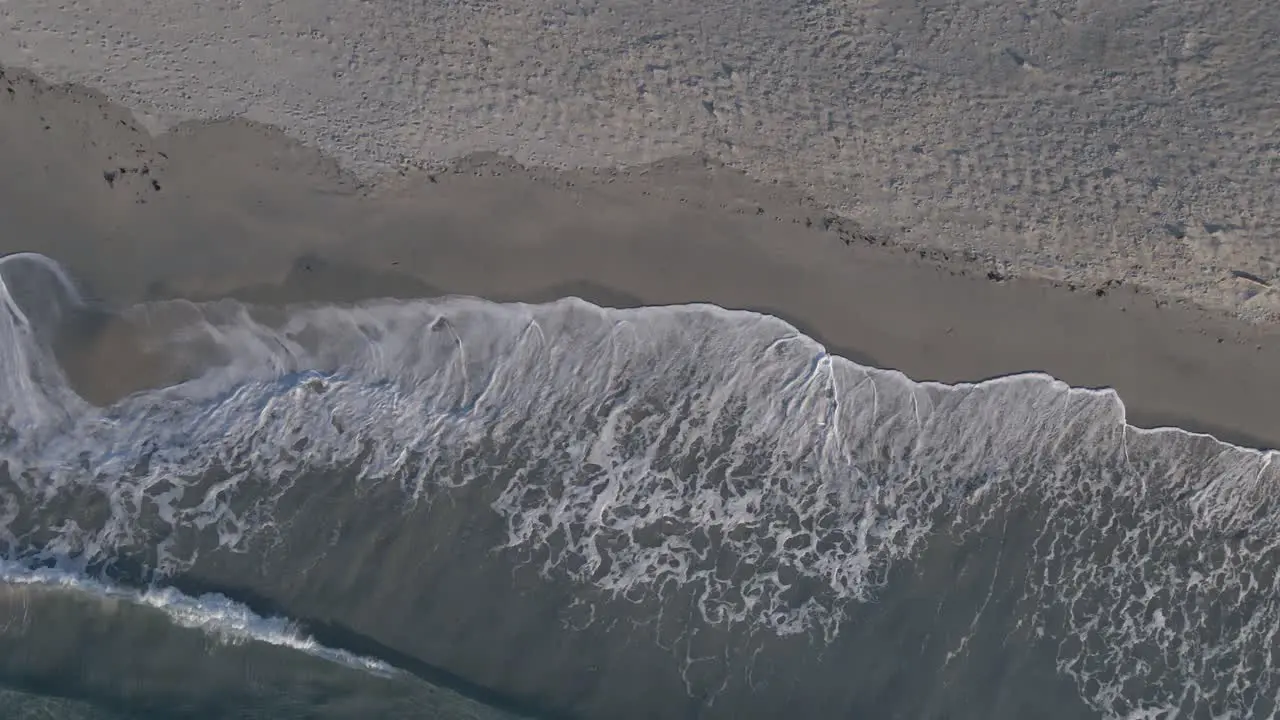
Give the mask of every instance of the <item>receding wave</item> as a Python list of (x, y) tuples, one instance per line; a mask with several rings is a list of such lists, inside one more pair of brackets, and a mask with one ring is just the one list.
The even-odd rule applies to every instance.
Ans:
[[(1058, 670), (1074, 679), (1084, 700), (1111, 717), (1195, 716), (1272, 717), (1280, 686), (1271, 652), (1280, 636), (1280, 598), (1274, 549), (1280, 540), (1274, 456), (1181, 431), (1133, 429), (1113, 391), (1073, 388), (1039, 373), (961, 385), (926, 383), (840, 358), (778, 318), (702, 305), (614, 310), (571, 299), (541, 305), (497, 304), (470, 298), (278, 308), (175, 301), (134, 307), (123, 316), (172, 367), (175, 381), (98, 408), (76, 395), (58, 368), (35, 313), (81, 300), (58, 266), (36, 255), (0, 259), (0, 472), (3, 554), (12, 565), (89, 577), (127, 556), (159, 586), (215, 549), (236, 552), (285, 532), (277, 506), (309, 468), (354, 467), (357, 487), (398, 487), (405, 509), (426, 504), (472, 483), (497, 483), (490, 508), (506, 527), (505, 549), (538, 564), (541, 573), (622, 601), (657, 601), (676, 591), (693, 595), (700, 622), (742, 632), (834, 640), (858, 605), (875, 600), (893, 568), (912, 563), (934, 536), (980, 533), (1018, 506), (1035, 508), (1040, 523), (1030, 546), (1016, 624), (1056, 649)], [(14, 291), (18, 269), (41, 293)], [(1203, 623), (1207, 607), (1230, 622)]]

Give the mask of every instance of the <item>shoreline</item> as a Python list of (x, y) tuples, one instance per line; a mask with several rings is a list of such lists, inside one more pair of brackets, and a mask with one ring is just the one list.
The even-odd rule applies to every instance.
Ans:
[[(1171, 425), (1249, 447), (1280, 448), (1280, 418), (1267, 401), (1280, 393), (1280, 348), (1276, 331), (1121, 285), (1080, 288), (1032, 279), (1004, 279), (960, 252), (908, 253), (833, 217), (791, 190), (755, 182), (704, 157), (676, 158), (626, 170), (563, 172), (521, 166), (488, 153), (461, 159), (446, 173), (407, 172), (371, 185), (356, 182), (331, 160), (267, 127), (237, 120), (183, 125), (155, 138), (99, 93), (73, 86), (48, 86), (24, 71), (8, 71), (0, 89), (0, 209), (11, 231), (0, 237), (0, 253), (36, 251), (60, 261), (109, 307), (168, 297), (207, 299), (226, 296), (262, 301), (342, 302), (381, 296), (471, 295), (493, 300), (535, 302), (570, 295), (613, 307), (701, 302), (776, 315), (854, 362), (899, 370), (915, 381), (970, 382), (1025, 372), (1044, 372), (1075, 387), (1114, 387), (1128, 408), (1129, 423), (1142, 427)], [(118, 385), (145, 383), (145, 371), (116, 358), (116, 371), (139, 376)]]

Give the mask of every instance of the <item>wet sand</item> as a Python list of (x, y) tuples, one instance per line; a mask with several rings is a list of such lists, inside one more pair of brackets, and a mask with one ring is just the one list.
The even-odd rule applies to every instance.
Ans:
[[(1138, 425), (1174, 424), (1252, 446), (1280, 447), (1280, 418), (1270, 399), (1280, 394), (1280, 346), (1275, 331), (1116, 284), (1094, 287), (1001, 278), (959, 252), (906, 253), (782, 186), (765, 186), (701, 157), (676, 158), (625, 171), (564, 173), (524, 167), (495, 156), (470, 156), (443, 173), (408, 172), (365, 183), (343, 172), (335, 162), (269, 128), (237, 120), (186, 125), (154, 138), (125, 111), (83, 87), (46, 85), (24, 70), (6, 69), (0, 81), (0, 252), (40, 251), (67, 265), (106, 308), (159, 297), (209, 298), (228, 295), (268, 301), (349, 301), (367, 297), (467, 294), (500, 300), (538, 301), (571, 294), (610, 306), (703, 302), (779, 315), (851, 359), (901, 370), (916, 380), (971, 381), (1021, 371), (1045, 371), (1073, 385), (1115, 387)], [(72, 374), (87, 394), (102, 400), (160, 380), (156, 367), (128, 356), (131, 346), (112, 332), (98, 332), (72, 363)]]

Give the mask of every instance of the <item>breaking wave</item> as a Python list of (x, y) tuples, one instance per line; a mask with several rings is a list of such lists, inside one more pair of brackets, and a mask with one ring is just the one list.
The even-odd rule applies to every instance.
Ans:
[(318, 643), (287, 618), (260, 616), (244, 605), (217, 593), (208, 593), (193, 597), (168, 587), (156, 587), (140, 590), (124, 587), (81, 575), (50, 568), (36, 568), (0, 560), (0, 583), (9, 586), (29, 587), (77, 593), (94, 598), (121, 601), (158, 610), (177, 626), (202, 631), (219, 641), (231, 644), (259, 642), (299, 651), (312, 656), (382, 676), (392, 676), (397, 672), (395, 668), (377, 659), (363, 657), (346, 651), (326, 647)]
[(121, 557), (142, 558), (156, 587), (213, 548), (235, 551), (279, 531), (273, 510), (306, 469), (353, 468), (361, 485), (395, 483), (409, 508), (471, 483), (499, 483), (491, 509), (506, 523), (506, 550), (540, 563), (542, 572), (627, 601), (693, 592), (702, 622), (748, 632), (835, 639), (853, 606), (875, 599), (892, 569), (911, 562), (934, 536), (978, 532), (1017, 507), (1033, 508), (1041, 524), (1030, 548), (1018, 625), (1057, 647), (1058, 669), (1074, 678), (1085, 700), (1111, 717), (1273, 717), (1280, 683), (1272, 653), (1280, 634), (1278, 488), (1272, 453), (1239, 448), (1181, 430), (1128, 427), (1121, 400), (1111, 390), (1075, 389), (1042, 374), (1026, 374), (972, 384), (923, 383), (834, 355), (777, 317), (700, 305), (613, 310), (572, 298), (544, 305), (498, 304), (470, 298), (264, 308), (227, 301), (154, 303), (129, 309), (122, 316), (167, 363), (173, 381), (98, 408), (76, 395), (57, 366), (43, 328), (81, 300), (61, 268), (39, 255), (0, 259), (0, 545), (10, 567), (55, 568), (60, 577), (89, 578)]

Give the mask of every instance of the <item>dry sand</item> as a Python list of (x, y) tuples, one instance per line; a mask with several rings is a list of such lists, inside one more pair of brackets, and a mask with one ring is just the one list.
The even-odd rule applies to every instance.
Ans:
[[(900, 369), (917, 380), (970, 381), (1020, 371), (1045, 371), (1076, 386), (1115, 386), (1138, 424), (1177, 424), (1252, 445), (1279, 447), (1280, 345), (1273, 331), (1119, 284), (1083, 285), (990, 277), (986, 265), (949, 252), (907, 252), (833, 216), (789, 190), (759, 184), (703, 156), (689, 156), (629, 170), (562, 172), (526, 168), (495, 156), (472, 156), (439, 173), (410, 172), (362, 182), (319, 153), (267, 127), (243, 121), (183, 125), (155, 137), (99, 93), (72, 86), (49, 87), (25, 71), (8, 69), (0, 80), (0, 252), (39, 251), (65, 263), (98, 298), (115, 305), (174, 295), (203, 298), (231, 295), (262, 301), (347, 301), (364, 297), (468, 294), (501, 300), (538, 301), (571, 293), (607, 305), (704, 302), (777, 314), (854, 360)], [(88, 393), (102, 399), (155, 380), (117, 333), (104, 332), (73, 358), (73, 373)]]
[(1231, 278), (1232, 269), (1276, 280), (1280, 272), (1280, 3), (1257, 0), (1061, 0), (970, 2), (951, 0), (652, 2), (645, 0), (487, 0), (483, 2), (272, 0), (208, 3), (117, 0), (111, 4), (9, 0), (0, 3), (0, 62), (33, 67), (45, 78), (96, 86), (157, 127), (185, 120), (241, 116), (279, 128), (368, 179), (389, 166), (441, 162), (476, 151), (498, 151), (532, 165), (613, 167), (699, 152), (765, 180), (785, 180), (898, 245), (944, 250), (967, 248), (1006, 272), (1092, 284), (1115, 279), (1260, 318), (1280, 310), (1280, 297)]

